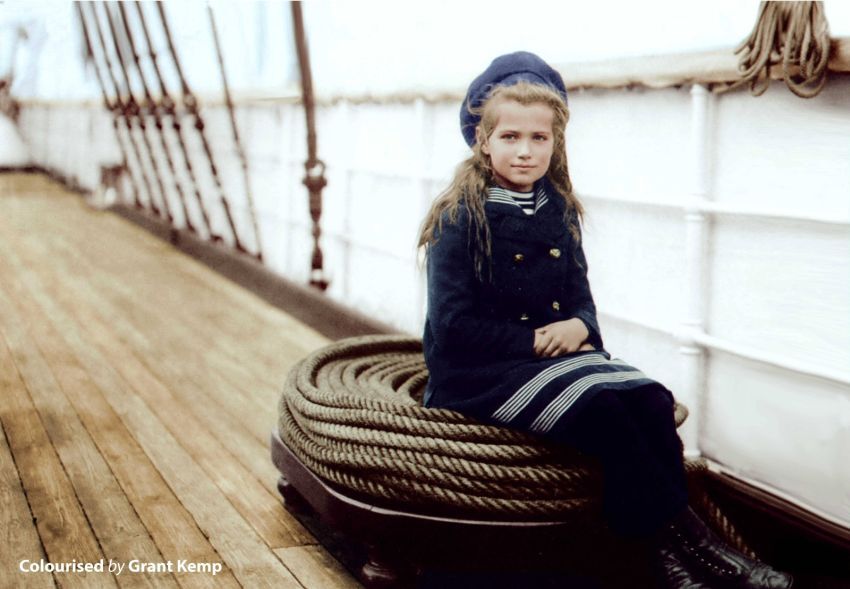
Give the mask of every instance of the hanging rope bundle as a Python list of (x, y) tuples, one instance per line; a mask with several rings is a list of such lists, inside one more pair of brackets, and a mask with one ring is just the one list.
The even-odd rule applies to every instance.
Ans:
[(301, 79), (302, 99), (305, 111), (307, 134), (307, 159), (305, 163), (305, 176), (302, 183), (308, 188), (309, 198), (309, 208), (312, 224), (313, 249), (311, 256), (311, 271), (309, 284), (323, 292), (330, 286), (324, 268), (324, 256), (320, 245), (322, 205), (322, 190), (328, 184), (325, 175), (325, 163), (317, 156), (317, 142), (315, 104), (309, 53), (300, 2), (291, 2), (293, 25)]
[[(288, 448), (314, 473), (333, 484), (371, 500), (440, 512), (516, 520), (554, 518), (560, 520), (589, 512), (597, 506), (601, 491), (601, 474), (595, 462), (575, 452), (545, 444), (528, 434), (475, 422), (451, 410), (422, 408), (420, 400), (428, 376), (420, 340), (404, 336), (367, 336), (339, 341), (306, 357), (290, 371), (279, 404), (279, 435)], [(697, 493), (701, 505), (709, 518), (731, 543), (748, 550), (726, 519), (704, 493)], [(707, 468), (703, 461), (687, 461), (688, 472), (697, 476)], [(676, 405), (676, 424), (681, 424), (688, 414), (684, 406)]]
[(791, 91), (802, 98), (810, 98), (818, 95), (826, 83), (830, 46), (829, 32), (822, 1), (801, 1), (789, 2), (767, 1), (761, 3), (757, 23), (750, 35), (734, 52), (740, 54), (739, 71), (743, 78), (730, 86), (726, 91), (749, 83), (752, 95), (759, 96), (767, 90), (771, 82), (770, 67), (781, 64), (784, 80)]

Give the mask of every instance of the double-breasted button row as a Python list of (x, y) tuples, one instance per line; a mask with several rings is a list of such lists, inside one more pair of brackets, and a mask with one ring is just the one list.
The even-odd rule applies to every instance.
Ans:
[[(561, 255), (561, 250), (558, 248), (551, 248), (549, 251), (549, 255), (553, 258), (558, 259)], [(512, 256), (515, 263), (519, 263), (524, 262), (525, 258), (524, 254), (520, 253), (516, 253)]]

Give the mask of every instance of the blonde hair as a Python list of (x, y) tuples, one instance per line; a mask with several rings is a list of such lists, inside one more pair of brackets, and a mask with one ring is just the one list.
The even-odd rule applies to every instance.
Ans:
[(490, 159), (481, 149), (481, 143), (490, 137), (498, 122), (496, 105), (504, 101), (515, 101), (524, 106), (540, 103), (550, 107), (553, 113), (553, 153), (546, 177), (565, 202), (565, 224), (578, 243), (580, 236), (578, 224), (583, 217), (584, 209), (573, 193), (568, 170), (565, 142), (565, 128), (569, 118), (568, 108), (559, 94), (547, 86), (521, 81), (511, 86), (495, 86), (481, 107), (469, 109), (482, 117), (475, 134), (479, 140), (472, 146), (472, 155), (459, 165), (451, 183), (435, 200), (424, 220), (420, 232), (417, 248), (427, 248), (436, 241), (435, 234), (441, 231), (444, 213), (450, 223), (457, 223), (459, 206), (463, 203), (468, 210), (472, 242), (474, 246), (473, 256), (476, 276), (483, 281), (485, 266), (489, 277), (492, 248), (490, 230), (484, 210), (488, 186), (495, 184)]

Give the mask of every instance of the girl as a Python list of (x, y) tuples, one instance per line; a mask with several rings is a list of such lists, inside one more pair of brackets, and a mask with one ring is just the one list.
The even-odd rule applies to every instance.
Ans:
[(621, 534), (652, 539), (656, 548), (665, 587), (705, 587), (790, 588), (792, 579), (725, 546), (688, 507), (682, 447), (674, 426), (672, 393), (625, 362), (611, 358), (604, 348), (587, 276), (587, 264), (581, 242), (582, 206), (574, 195), (568, 173), (564, 132), (569, 117), (564, 84), (559, 74), (533, 53), (520, 52), (498, 57), (470, 86), (461, 111), (461, 130), (473, 154), (460, 165), (451, 184), (434, 203), (423, 224), (418, 246), (427, 249), (428, 309), (423, 341), (430, 376), (425, 397), (425, 405), (453, 409), (480, 420), (539, 434), (552, 442), (570, 445), (601, 460), (605, 479), (604, 513), (611, 528)]

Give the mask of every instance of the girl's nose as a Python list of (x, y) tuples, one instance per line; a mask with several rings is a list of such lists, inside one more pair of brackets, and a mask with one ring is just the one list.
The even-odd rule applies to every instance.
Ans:
[(517, 146), (517, 150), (518, 156), (522, 157), (526, 157), (530, 154), (530, 150), (529, 145), (527, 141), (520, 141)]

